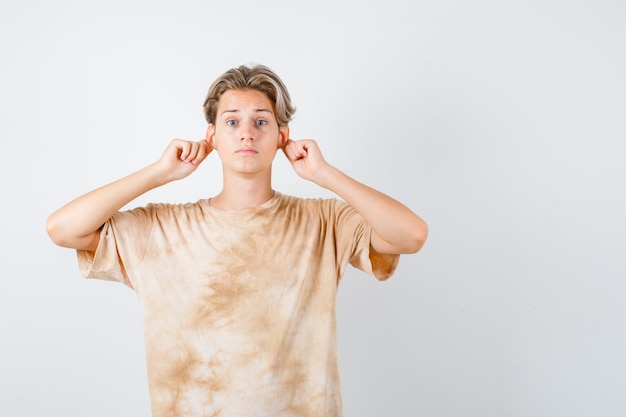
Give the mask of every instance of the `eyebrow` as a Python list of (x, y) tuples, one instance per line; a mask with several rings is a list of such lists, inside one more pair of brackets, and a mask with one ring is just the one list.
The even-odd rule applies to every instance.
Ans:
[[(258, 108), (253, 110), (253, 111), (258, 113), (261, 112), (266, 112), (272, 114), (273, 114), (272, 110), (265, 108)], [(222, 111), (221, 115), (222, 114), (223, 115), (227, 113), (236, 113), (240, 111), (241, 110), (235, 109), (229, 109)]]

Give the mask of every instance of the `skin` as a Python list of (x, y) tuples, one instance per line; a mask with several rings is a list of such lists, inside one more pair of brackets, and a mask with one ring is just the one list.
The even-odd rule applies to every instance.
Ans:
[(278, 150), (287, 157), (297, 175), (333, 192), (356, 209), (372, 227), (371, 246), (376, 252), (402, 254), (419, 252), (427, 237), (428, 227), (423, 220), (400, 202), (355, 180), (326, 162), (316, 142), (311, 139), (295, 140), (289, 139), (289, 127), (278, 125), (271, 102), (265, 94), (256, 90), (229, 90), (223, 94), (219, 101), (215, 123), (208, 126), (205, 139), (196, 142), (179, 139), (170, 142), (159, 160), (125, 177), (78, 197), (50, 215), (46, 225), (49, 236), (58, 246), (91, 251), (96, 250), (102, 225), (119, 210), (132, 200), (152, 189), (189, 176), (215, 150), (221, 159), (223, 170), (223, 186), (221, 192), (210, 200), (211, 206), (224, 210), (239, 210), (258, 206), (270, 199), (273, 194), (271, 183), (272, 163)]

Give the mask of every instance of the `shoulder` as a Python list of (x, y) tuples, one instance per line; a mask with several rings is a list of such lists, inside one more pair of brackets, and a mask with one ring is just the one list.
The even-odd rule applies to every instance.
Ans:
[(278, 204), (283, 207), (317, 207), (332, 206), (338, 203), (341, 204), (342, 202), (335, 198), (323, 198), (301, 197), (286, 194), (282, 194), (277, 192), (277, 196), (279, 200)]
[(352, 210), (352, 207), (345, 202), (336, 198), (314, 198), (300, 197), (283, 194), (279, 194), (279, 201), (277, 206), (280, 210), (293, 211), (295, 210), (312, 212), (327, 216), (334, 215), (348, 210)]
[(201, 214), (206, 200), (200, 200), (192, 203), (148, 203), (147, 205), (135, 207), (127, 210), (118, 212), (115, 216), (117, 218), (158, 218), (162, 219), (170, 217), (175, 218), (182, 216), (189, 216), (195, 213)]

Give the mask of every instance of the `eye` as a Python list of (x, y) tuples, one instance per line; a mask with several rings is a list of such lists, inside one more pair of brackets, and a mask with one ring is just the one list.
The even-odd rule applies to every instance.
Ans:
[(267, 125), (267, 121), (262, 119), (256, 121), (257, 126), (262, 126)]
[(236, 121), (234, 119), (230, 119), (226, 121), (226, 124), (229, 126), (234, 126), (236, 125)]

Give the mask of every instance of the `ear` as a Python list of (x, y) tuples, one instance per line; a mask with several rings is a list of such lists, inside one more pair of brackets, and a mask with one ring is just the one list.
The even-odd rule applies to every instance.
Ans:
[(290, 131), (288, 126), (281, 126), (283, 127), (279, 127), (279, 148), (283, 148), (286, 144), (289, 139), (290, 135)]
[(215, 127), (212, 123), (208, 125), (205, 138), (207, 142), (211, 145), (212, 148), (215, 148), (214, 140), (215, 132)]

